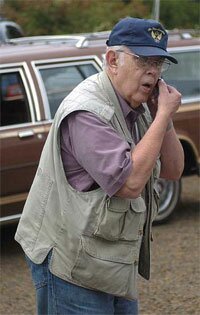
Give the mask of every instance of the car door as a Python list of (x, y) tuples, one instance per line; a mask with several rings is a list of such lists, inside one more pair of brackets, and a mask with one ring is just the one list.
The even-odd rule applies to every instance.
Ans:
[(14, 220), (19, 217), (24, 203), (31, 185), (37, 167), (40, 154), (46, 138), (45, 129), (42, 123), (36, 121), (40, 120), (40, 114), (35, 90), (28, 68), (25, 63), (16, 65), (1, 66), (0, 71), (0, 135), (1, 157), (1, 168), (0, 172), (1, 180), (1, 194), (0, 198), (1, 214), (0, 222)]

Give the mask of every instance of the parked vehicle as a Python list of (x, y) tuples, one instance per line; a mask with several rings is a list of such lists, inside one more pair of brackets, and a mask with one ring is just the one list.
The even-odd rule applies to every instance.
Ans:
[(24, 36), (22, 28), (16, 23), (13, 21), (8, 20), (1, 17), (0, 18), (0, 43), (5, 43), (9, 41), (10, 39), (17, 38)]
[[(0, 199), (1, 213), (0, 224), (14, 222), (19, 218), (36, 170), (41, 152), (56, 111), (63, 98), (79, 83), (90, 75), (101, 71), (105, 50), (105, 39), (108, 35), (108, 33), (87, 34), (74, 36), (47, 36), (24, 38), (12, 40), (8, 44), (0, 46), (0, 96), (1, 112), (0, 139), (1, 161), (1, 186)], [(170, 84), (175, 86), (183, 93), (183, 104), (174, 117), (174, 124), (185, 153), (185, 167), (183, 176), (198, 173), (199, 167), (199, 131), (198, 133), (200, 92), (199, 77), (199, 39), (175, 39), (169, 40), (169, 50), (179, 60), (179, 65), (170, 69), (163, 78)], [(170, 217), (178, 203), (181, 191), (181, 181), (174, 182), (172, 181), (160, 180), (161, 202), (157, 222), (162, 222)]]

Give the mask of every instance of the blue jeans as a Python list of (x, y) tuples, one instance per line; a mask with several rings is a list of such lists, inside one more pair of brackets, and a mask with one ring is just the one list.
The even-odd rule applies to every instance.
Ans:
[(37, 307), (38, 315), (73, 315), (71, 314), (80, 315), (138, 315), (138, 305), (137, 300), (132, 301), (106, 293), (90, 290), (70, 283), (57, 277), (50, 272), (48, 267), (51, 254), (49, 254), (43, 263), (38, 265), (34, 263), (27, 257), (26, 257), (29, 267), (31, 270), (33, 280), (36, 290)]

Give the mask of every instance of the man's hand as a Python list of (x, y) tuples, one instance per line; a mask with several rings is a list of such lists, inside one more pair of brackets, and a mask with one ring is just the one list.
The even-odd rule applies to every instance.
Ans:
[(172, 118), (174, 114), (178, 109), (181, 104), (181, 95), (175, 88), (171, 86), (166, 84), (163, 79), (159, 79), (159, 80), (150, 97), (147, 103), (153, 119), (154, 119), (156, 115), (161, 113), (165, 113), (167, 117)]
[(178, 109), (181, 104), (181, 93), (178, 92), (175, 88), (171, 86), (166, 84), (163, 80), (159, 80), (158, 84), (159, 88), (158, 105), (156, 114), (158, 114), (161, 112), (165, 112), (167, 116), (169, 116), (171, 119), (175, 113)]

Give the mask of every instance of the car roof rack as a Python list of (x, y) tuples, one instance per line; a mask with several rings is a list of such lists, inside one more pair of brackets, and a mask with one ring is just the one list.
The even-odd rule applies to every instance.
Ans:
[(9, 44), (17, 45), (30, 44), (34, 45), (39, 44), (54, 44), (58, 43), (62, 44), (66, 44), (70, 45), (75, 46), (78, 48), (82, 48), (87, 47), (89, 46), (89, 42), (93, 42), (95, 44), (99, 43), (99, 41), (104, 40), (105, 44), (105, 40), (108, 38), (110, 31), (105, 31), (107, 32), (86, 33), (82, 34), (68, 35), (49, 35), (51, 36), (46, 35), (38, 36), (22, 37), (11, 39), (10, 39), (6, 42)]
[(79, 48), (80, 47), (82, 47), (84, 40), (85, 42), (85, 38), (84, 36), (58, 35), (50, 35), (52, 36), (45, 35), (41, 35), (43, 36), (38, 36), (22, 37), (11, 39), (6, 42), (9, 44), (17, 45), (24, 44), (30, 44), (34, 45), (39, 44), (43, 44), (58, 43), (65, 44), (74, 45)]

